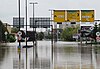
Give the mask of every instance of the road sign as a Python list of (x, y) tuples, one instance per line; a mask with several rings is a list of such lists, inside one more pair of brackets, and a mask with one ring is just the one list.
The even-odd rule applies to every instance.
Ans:
[(78, 10), (67, 10), (67, 21), (70, 22), (80, 22), (80, 11)]
[(19, 35), (18, 40), (21, 40), (23, 38), (20, 36)]
[(20, 31), (18, 31), (17, 35), (21, 36), (22, 34), (22, 32)]
[(7, 35), (9, 33), (6, 32), (3, 34)]
[(100, 42), (100, 37), (98, 35), (96, 38), (97, 42)]
[(96, 32), (96, 36), (100, 36), (100, 32)]
[(100, 37), (98, 36), (95, 38), (98, 40), (100, 40)]
[(91, 30), (92, 30), (95, 28), (93, 27), (88, 28)]
[(65, 10), (54, 10), (54, 22), (65, 22)]
[(81, 22), (94, 22), (94, 10), (81, 10)]

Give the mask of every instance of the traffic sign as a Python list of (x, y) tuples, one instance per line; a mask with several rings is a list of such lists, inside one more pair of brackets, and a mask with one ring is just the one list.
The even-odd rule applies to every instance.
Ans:
[(20, 31), (18, 31), (17, 35), (21, 36), (22, 34), (22, 32)]
[(94, 22), (94, 10), (81, 10), (81, 22)]
[(54, 22), (65, 22), (65, 10), (54, 10)]
[(88, 28), (91, 30), (92, 30), (95, 28), (93, 27)]
[(96, 36), (100, 36), (100, 32), (96, 32)]
[(18, 40), (21, 40), (21, 36), (20, 37), (19, 35)]
[(98, 36), (97, 35), (96, 40), (100, 40), (100, 37)]
[(70, 22), (80, 22), (80, 11), (78, 10), (67, 10), (67, 21)]
[(3, 34), (7, 35), (9, 33), (6, 32)]

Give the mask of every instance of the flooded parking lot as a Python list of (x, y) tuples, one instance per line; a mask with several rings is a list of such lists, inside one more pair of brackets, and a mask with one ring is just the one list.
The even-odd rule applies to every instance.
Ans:
[[(0, 69), (100, 69), (100, 49), (99, 45), (85, 45), (85, 44), (81, 46), (81, 45), (76, 42), (74, 43), (68, 42), (64, 44), (63, 42), (58, 42), (54, 44), (53, 49), (54, 47), (53, 51), (53, 55), (52, 53), (51, 42), (49, 41), (38, 41), (37, 47), (36, 48), (35, 46), (33, 51), (33, 47), (31, 47), (27, 48), (27, 54), (26, 52), (26, 48), (23, 48), (22, 46), (21, 50), (18, 50), (17, 45), (18, 47), (18, 43), (13, 43), (2, 45), (0, 45)], [(20, 44), (23, 46), (25, 43)], [(27, 44), (32, 44), (31, 42)]]

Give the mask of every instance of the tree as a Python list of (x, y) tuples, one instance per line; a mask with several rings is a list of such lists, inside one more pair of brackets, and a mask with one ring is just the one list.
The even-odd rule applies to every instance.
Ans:
[(17, 33), (19, 29), (15, 27), (14, 26), (11, 30), (11, 33)]
[(38, 39), (41, 40), (44, 38), (44, 33), (43, 32), (39, 32), (38, 35)]
[(0, 42), (5, 41), (5, 34), (4, 34), (6, 30), (8, 32), (6, 27), (3, 25), (2, 21), (0, 21)]
[(11, 34), (9, 34), (7, 38), (7, 41), (10, 42), (15, 42), (16, 40), (15, 35)]
[(67, 32), (65, 28), (61, 34), (61, 39), (65, 41), (67, 40), (67, 35), (66, 37), (67, 33)]
[(77, 31), (79, 27), (74, 28), (72, 27), (67, 27), (69, 28), (65, 28), (61, 34), (61, 39), (65, 41), (73, 41), (73, 35), (78, 33), (77, 32)]

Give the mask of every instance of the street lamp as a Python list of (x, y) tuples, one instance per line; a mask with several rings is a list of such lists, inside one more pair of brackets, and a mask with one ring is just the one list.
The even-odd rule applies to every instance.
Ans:
[(54, 36), (53, 33), (53, 27), (52, 18), (53, 12), (52, 11), (54, 10), (49, 9), (50, 13), (50, 20), (51, 26), (52, 30), (51, 28), (52, 32), (51, 30), (52, 34), (51, 32), (52, 37), (51, 40), (51, 46), (52, 44), (51, 49), (51, 54), (52, 66), (53, 68), (53, 59), (54, 55), (53, 57), (54, 53), (53, 55), (54, 50), (53, 41)]
[(50, 9), (49, 8), (50, 14), (51, 19), (50, 17), (51, 21), (50, 19), (52, 25), (53, 25), (52, 22), (53, 19), (52, 18), (53, 12), (52, 11), (54, 10)]
[[(33, 12), (32, 10), (33, 14), (33, 66), (34, 64), (34, 38), (36, 41), (36, 35), (35, 37), (36, 33), (34, 36), (34, 21), (36, 23), (34, 20), (34, 5), (37, 4), (39, 3), (35, 2), (30, 2), (32, 3), (29, 3), (33, 5)], [(36, 27), (35, 29), (35, 34), (36, 32)], [(36, 24), (35, 23), (35, 25), (36, 25)], [(33, 67), (33, 69), (34, 69), (34, 68)]]
[[(52, 19), (53, 11), (52, 9), (49, 9), (50, 12), (50, 22), (52, 26), (51, 27), (53, 27), (53, 24), (52, 21), (54, 20)], [(53, 41), (53, 37), (52, 37), (52, 41)], [(52, 34), (54, 33), (52, 32)], [(53, 30), (52, 30), (53, 31)], [(52, 35), (53, 36), (53, 35)], [(53, 44), (53, 43), (52, 44)]]
[[(31, 2), (29, 3), (33, 5), (33, 33), (35, 31), (36, 33), (36, 27), (34, 31), (34, 28), (36, 25), (36, 22), (34, 20), (34, 5), (39, 3), (36, 2)], [(36, 36), (34, 39), (36, 40)], [(34, 41), (33, 39), (33, 43), (34, 45)], [(35, 23), (35, 26), (34, 25)], [(34, 33), (33, 34), (34, 36)]]

